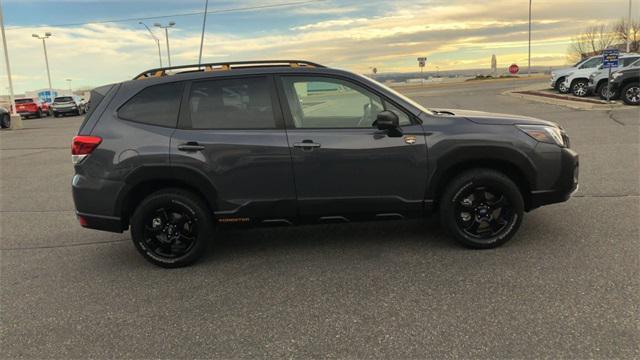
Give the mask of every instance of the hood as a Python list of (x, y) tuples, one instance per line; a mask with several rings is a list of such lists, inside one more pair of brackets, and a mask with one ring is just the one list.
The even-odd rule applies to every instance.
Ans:
[(454, 117), (463, 118), (478, 124), (495, 125), (513, 125), (517, 124), (532, 125), (542, 125), (559, 127), (558, 125), (552, 122), (525, 116), (507, 114), (493, 113), (477, 111), (454, 109), (431, 109), (436, 112), (436, 115)]
[(569, 73), (577, 70), (577, 67), (568, 67), (570, 68), (565, 68), (554, 70), (553, 69), (552, 73), (555, 77), (567, 75)]

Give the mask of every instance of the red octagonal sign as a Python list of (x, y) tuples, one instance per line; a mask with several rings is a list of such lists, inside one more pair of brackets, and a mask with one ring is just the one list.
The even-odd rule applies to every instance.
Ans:
[(517, 64), (513, 64), (508, 68), (510, 69), (508, 69), (511, 74), (517, 74), (519, 72), (519, 68)]

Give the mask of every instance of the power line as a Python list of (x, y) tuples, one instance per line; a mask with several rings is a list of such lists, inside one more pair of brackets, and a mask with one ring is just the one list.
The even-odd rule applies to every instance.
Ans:
[[(79, 26), (93, 24), (115, 23), (135, 21), (160, 19), (172, 17), (182, 17), (200, 15), (204, 14), (204, 11), (195, 11), (193, 12), (162, 15), (145, 17), (138, 17), (103, 20), (99, 20), (83, 22), (32, 26), (20, 26), (8, 27), (7, 30), (12, 30), (26, 28), (59, 27), (66, 27)], [(266, 9), (299, 5), (314, 3), (324, 2), (329, 0), (306, 0), (302, 1), (297, 1), (263, 5), (212, 10), (205, 13), (209, 14), (216, 14)]]

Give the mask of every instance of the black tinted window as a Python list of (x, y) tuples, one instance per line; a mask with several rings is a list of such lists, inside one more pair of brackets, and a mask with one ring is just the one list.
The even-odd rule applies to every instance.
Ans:
[(169, 127), (175, 127), (177, 122), (182, 91), (182, 84), (170, 83), (172, 84), (166, 84), (151, 86), (143, 90), (137, 94), (121, 107), (118, 113), (119, 117), (125, 119), (148, 124)]
[(239, 78), (196, 82), (192, 83), (190, 98), (190, 111), (191, 127), (195, 129), (260, 129), (275, 128), (275, 123), (267, 78)]
[(638, 57), (630, 57), (622, 59), (622, 66), (628, 66), (632, 64), (633, 63), (638, 60)]
[(69, 102), (73, 101), (73, 98), (69, 96), (65, 96), (67, 97), (56, 97), (54, 100), (54, 102)]

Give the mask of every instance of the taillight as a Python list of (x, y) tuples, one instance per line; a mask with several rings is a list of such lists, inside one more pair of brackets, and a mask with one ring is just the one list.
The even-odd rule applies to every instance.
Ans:
[(71, 151), (72, 155), (72, 160), (73, 164), (78, 164), (88, 155), (101, 143), (102, 139), (97, 136), (74, 136), (72, 143), (72, 147)]

